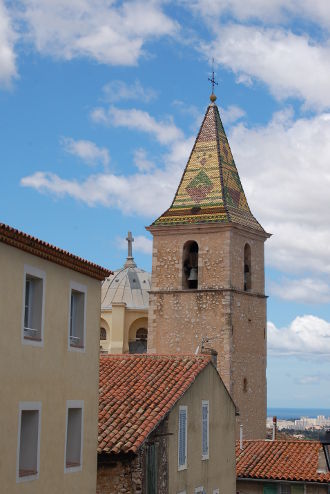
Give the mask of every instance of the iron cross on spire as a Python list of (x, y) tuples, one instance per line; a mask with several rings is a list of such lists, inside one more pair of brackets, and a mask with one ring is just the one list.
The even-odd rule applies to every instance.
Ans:
[(214, 66), (214, 57), (212, 60), (212, 77), (207, 79), (210, 81), (212, 85), (212, 91), (211, 96), (210, 98), (212, 102), (214, 102), (216, 98), (214, 94), (214, 86), (219, 84), (218, 83), (215, 79)]
[(128, 243), (128, 258), (132, 258), (132, 245), (134, 241), (134, 239), (131, 232), (129, 231), (126, 239)]

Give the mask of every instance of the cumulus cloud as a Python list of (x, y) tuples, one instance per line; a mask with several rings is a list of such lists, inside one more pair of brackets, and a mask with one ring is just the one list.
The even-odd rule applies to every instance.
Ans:
[(265, 126), (249, 128), (243, 123), (234, 126), (230, 133), (230, 142), (249, 203), (254, 214), (267, 231), (275, 235), (267, 241), (267, 262), (281, 271), (297, 272), (302, 271), (305, 275), (309, 272), (320, 272), (330, 274), (330, 237), (329, 224), (330, 196), (329, 192), (330, 184), (329, 164), (330, 160), (330, 114), (325, 113), (309, 119), (301, 119), (293, 120), (292, 110), (288, 109), (274, 115), (271, 121)]
[[(151, 254), (152, 252), (152, 239), (149, 238), (143, 235), (136, 235), (138, 236), (133, 235), (134, 240), (133, 245), (133, 255), (134, 257), (134, 252), (140, 252), (144, 254)], [(126, 238), (121, 237), (117, 237), (116, 242), (117, 245), (123, 250), (127, 250), (127, 242)]]
[(75, 140), (64, 136), (61, 140), (61, 144), (66, 152), (72, 155), (76, 156), (89, 165), (95, 166), (100, 163), (106, 166), (108, 165), (110, 160), (109, 151), (105, 148), (97, 146), (94, 142), (87, 140)]
[(221, 116), (223, 123), (229, 125), (235, 123), (246, 115), (246, 113), (243, 109), (236, 105), (230, 105), (226, 108), (220, 108)]
[(321, 356), (330, 355), (330, 323), (322, 319), (312, 315), (305, 315), (300, 317), (296, 317), (288, 327), (278, 328), (271, 322), (268, 323), (268, 349), (270, 354), (281, 355), (315, 356), (316, 355)]
[(155, 168), (155, 164), (147, 158), (147, 153), (145, 149), (141, 148), (135, 150), (134, 155), (134, 162), (136, 166), (140, 172), (145, 172), (149, 171), (154, 168)]
[(94, 122), (106, 124), (118, 127), (123, 127), (147, 133), (152, 135), (162, 144), (168, 144), (177, 140), (183, 137), (183, 133), (174, 123), (171, 117), (164, 121), (158, 121), (147, 112), (136, 109), (120, 109), (111, 105), (108, 109), (99, 108), (94, 109), (91, 113), (91, 117)]
[(299, 98), (308, 106), (319, 109), (326, 109), (330, 107), (330, 95), (328, 82), (330, 78), (330, 42), (318, 43), (305, 35), (298, 35), (286, 29), (270, 28), (233, 24), (221, 25), (213, 42), (201, 46), (203, 53), (212, 53), (217, 63), (221, 64), (235, 73), (241, 81), (249, 81), (254, 78), (266, 84), (273, 95), (280, 100), (290, 97)]
[(128, 100), (136, 100), (148, 103), (152, 100), (156, 98), (156, 91), (151, 88), (144, 88), (138, 80), (131, 84), (127, 84), (125, 81), (115, 80), (110, 82), (103, 87), (104, 99), (112, 103), (119, 101)]
[(280, 283), (270, 282), (270, 294), (277, 296), (282, 299), (285, 300), (311, 304), (321, 304), (330, 302), (330, 285), (325, 281), (314, 278), (305, 278), (301, 279), (284, 279)]
[(76, 0), (68, 2), (67, 0), (20, 0), (19, 3), (22, 7), (22, 17), (26, 27), (26, 37), (39, 53), (66, 60), (84, 56), (91, 58), (101, 63), (127, 66), (137, 64), (139, 58), (145, 54), (144, 46), (147, 41), (167, 35), (172, 36), (176, 34), (179, 28), (177, 23), (164, 13), (160, 3), (151, 0), (143, 2), (139, 0), (116, 3), (106, 0)]
[(8, 11), (3, 0), (0, 0), (0, 86), (9, 87), (14, 77), (17, 77), (16, 58), (14, 48), (14, 44), (16, 40), (16, 35), (12, 26), (12, 22)]

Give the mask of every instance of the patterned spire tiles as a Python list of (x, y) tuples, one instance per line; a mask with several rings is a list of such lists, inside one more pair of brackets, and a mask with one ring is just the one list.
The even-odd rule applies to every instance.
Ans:
[(182, 224), (217, 223), (234, 223), (261, 231), (264, 231), (250, 211), (231, 151), (228, 140), (223, 127), (217, 105), (209, 104), (205, 116), (172, 204), (169, 209), (158, 218), (153, 224), (154, 226)]

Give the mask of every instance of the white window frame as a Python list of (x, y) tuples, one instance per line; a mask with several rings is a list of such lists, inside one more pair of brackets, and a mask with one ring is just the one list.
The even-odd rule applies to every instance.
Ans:
[(213, 494), (219, 494), (219, 488), (213, 490)]
[[(179, 406), (178, 428), (178, 471), (181, 471), (187, 469), (187, 458), (188, 454), (187, 447), (188, 425), (188, 407), (186, 406)], [(181, 465), (180, 464), (180, 411), (185, 411), (186, 415), (185, 434), (185, 463)]]
[[(22, 311), (21, 332), (21, 340), (22, 344), (27, 345), (39, 347), (43, 347), (44, 335), (44, 322), (45, 300), (46, 278), (46, 272), (33, 266), (25, 264), (24, 267), (23, 297)], [(42, 297), (41, 319), (40, 340), (28, 339), (24, 337), (25, 308), (25, 303), (26, 279), (27, 275), (37, 278), (41, 279), (43, 284)]]
[[(17, 441), (16, 467), (16, 482), (19, 483), (39, 479), (40, 463), (40, 447), (41, 425), (41, 412), (42, 406), (41, 402), (19, 402), (18, 430)], [(32, 475), (24, 476), (19, 476), (19, 464), (20, 454), (21, 432), (21, 425), (22, 411), (38, 411), (38, 433), (37, 456), (37, 473)]]
[(202, 486), (195, 488), (195, 494), (205, 494), (205, 491), (203, 486)]
[[(85, 352), (86, 346), (86, 317), (87, 295), (87, 286), (78, 283), (73, 281), (70, 282), (69, 298), (69, 302), (68, 325), (68, 350), (71, 351), (81, 352)], [(80, 292), (84, 294), (84, 304), (83, 327), (83, 347), (77, 347), (71, 344), (70, 330), (71, 310), (71, 295), (73, 290)]]
[[(202, 415), (201, 419), (202, 437), (202, 460), (208, 460), (209, 458), (209, 413), (209, 401), (207, 400), (202, 400), (202, 405), (201, 409)], [(207, 406), (207, 412), (208, 410), (207, 417), (207, 454), (203, 454), (203, 438), (204, 440), (203, 433), (203, 407), (204, 407)]]
[[(65, 438), (64, 461), (64, 472), (66, 473), (82, 471), (83, 461), (83, 450), (84, 428), (84, 400), (67, 400), (66, 405), (66, 415)], [(67, 467), (66, 462), (66, 456), (67, 438), (68, 416), (68, 412), (70, 408), (81, 408), (81, 437), (80, 460), (80, 465), (77, 466)]]

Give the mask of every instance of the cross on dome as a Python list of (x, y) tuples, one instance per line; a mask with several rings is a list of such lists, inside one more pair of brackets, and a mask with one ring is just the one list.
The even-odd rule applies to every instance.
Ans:
[(132, 237), (132, 232), (128, 231), (128, 236), (127, 234), (126, 240), (128, 244), (128, 254), (127, 259), (125, 265), (125, 267), (136, 267), (132, 253), (132, 247), (134, 240), (133, 235)]

